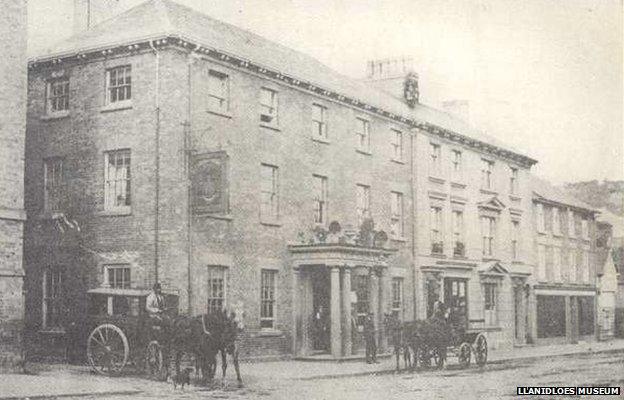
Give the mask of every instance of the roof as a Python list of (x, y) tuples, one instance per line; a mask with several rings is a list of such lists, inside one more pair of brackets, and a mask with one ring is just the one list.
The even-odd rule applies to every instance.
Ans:
[(282, 73), (290, 73), (298, 79), (341, 94), (382, 109), (390, 113), (433, 124), (439, 127), (515, 154), (522, 157), (529, 165), (537, 162), (522, 152), (512, 148), (489, 135), (473, 128), (463, 121), (449, 114), (419, 103), (412, 109), (400, 98), (373, 87), (369, 84), (349, 78), (331, 69), (312, 57), (291, 49), (233, 25), (219, 21), (199, 12), (170, 0), (149, 0), (121, 14), (100, 23), (89, 30), (78, 34), (53, 46), (48, 53), (32, 60), (36, 62), (99, 50), (115, 45), (135, 43), (140, 40), (148, 40), (170, 35), (174, 35), (202, 45)]
[(605, 208), (601, 208), (599, 218), (598, 216), (598, 221), (607, 223), (612, 226), (612, 236), (615, 238), (620, 238), (624, 237), (624, 216), (618, 215), (610, 211)]
[(584, 210), (594, 213), (598, 213), (600, 211), (578, 199), (565, 190), (555, 186), (549, 182), (534, 175), (530, 174), (531, 189), (534, 195), (537, 199), (554, 202)]

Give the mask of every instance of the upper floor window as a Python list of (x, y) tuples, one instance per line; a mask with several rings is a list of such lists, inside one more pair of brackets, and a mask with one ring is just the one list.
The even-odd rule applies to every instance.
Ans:
[(108, 69), (106, 71), (106, 103), (111, 104), (119, 102), (131, 100), (131, 66), (127, 65)]
[(537, 266), (537, 277), (539, 281), (545, 281), (546, 279), (546, 249), (544, 245), (538, 245), (537, 248), (538, 255)]
[(487, 160), (482, 158), (481, 163), (481, 184), (483, 189), (492, 189), (493, 185), (493, 177), (494, 161)]
[(579, 277), (577, 272), (579, 268), (581, 263), (581, 259), (580, 250), (574, 249), (570, 249), (569, 255), (570, 259), (569, 271), (570, 281), (571, 283), (577, 282)]
[(131, 174), (130, 165), (131, 161), (130, 150), (118, 150), (105, 152), (104, 201), (104, 209), (111, 210), (130, 207), (131, 203)]
[(116, 264), (112, 265), (105, 265), (105, 272), (106, 276), (105, 279), (108, 287), (115, 288), (121, 288), (123, 289), (131, 287), (131, 270), (129, 264)]
[(399, 192), (391, 192), (391, 210), (390, 231), (392, 237), (402, 237), (404, 233), (403, 229), (403, 194)]
[(443, 235), (442, 212), (442, 208), (437, 206), (431, 206), (430, 209), (430, 215), (431, 237), (431, 250), (432, 254), (443, 254)]
[(261, 194), (260, 215), (261, 221), (274, 221), (278, 219), (279, 215), (279, 182), (278, 167), (266, 164), (261, 164)]
[(583, 251), (582, 270), (582, 279), (584, 283), (590, 283), (590, 255), (589, 251)]
[(545, 217), (543, 204), (539, 203), (538, 202), (535, 206), (536, 214), (537, 230), (540, 234), (541, 233), (545, 232)]
[(59, 328), (62, 326), (64, 287), (64, 270), (60, 267), (49, 267), (44, 270), (43, 277), (43, 289), (42, 297), (43, 303), (42, 324), (44, 329)]
[(61, 208), (61, 202), (64, 190), (63, 159), (61, 158), (56, 157), (52, 158), (44, 159), (44, 211), (59, 211)]
[(559, 247), (554, 247), (553, 250), (552, 271), (553, 279), (556, 283), (561, 281), (561, 264), (562, 266), (561, 248)]
[(48, 81), (46, 93), (46, 113), (50, 115), (67, 112), (69, 108), (69, 78), (61, 78)]
[(572, 210), (568, 210), (568, 236), (574, 238), (572, 237), (576, 237), (576, 219), (575, 214)]
[(260, 121), (263, 123), (268, 124), (277, 125), (278, 115), (278, 95), (276, 91), (266, 88), (261, 88), (260, 93), (260, 104), (261, 108)]
[(401, 131), (392, 129), (392, 139), (391, 143), (392, 155), (392, 159), (396, 161), (403, 161), (403, 134)]
[(519, 251), (520, 229), (520, 221), (516, 220), (512, 220), (511, 231), (511, 252), (512, 260), (519, 260)]
[(275, 327), (275, 318), (276, 312), (275, 308), (276, 302), (276, 281), (277, 271), (264, 269), (261, 272), (261, 296), (260, 303), (261, 307), (260, 318), (260, 328), (266, 328), (271, 329)]
[(438, 144), (430, 143), (430, 175), (439, 175), (441, 172), (441, 146)]
[(370, 212), (370, 186), (358, 184), (356, 187), (356, 211), (358, 220), (358, 224), (361, 225), (364, 220), (371, 217)]
[(552, 231), (554, 235), (561, 235), (561, 219), (559, 210), (557, 207), (553, 207), (552, 210)]
[(216, 266), (212, 265), (207, 268), (207, 313), (221, 312), (226, 305), (226, 293), (227, 283), (226, 279), (227, 273), (227, 268), (222, 266)]
[(229, 108), (229, 77), (225, 74), (211, 69), (208, 74), (208, 80), (209, 110), (219, 112), (227, 112)]
[(400, 319), (402, 318), (403, 300), (403, 278), (399, 277), (393, 277), (392, 280), (392, 304), (391, 311), (394, 315)]
[(327, 118), (327, 108), (321, 105), (317, 104), (312, 104), (312, 121), (313, 125), (312, 130), (312, 137), (315, 138), (327, 140), (328, 139)]
[(510, 167), (510, 193), (513, 194), (518, 194), (518, 169), (513, 167)]
[(453, 210), (452, 214), (453, 222), (453, 255), (456, 257), (461, 257), (465, 256), (464, 230), (463, 211), (459, 210)]
[(461, 177), (462, 169), (462, 152), (458, 150), (453, 150), (452, 153), (452, 168), (453, 174), (455, 178), (459, 178)]
[(587, 219), (583, 218), (581, 221), (581, 224), (582, 238), (587, 240), (590, 238), (589, 229), (589, 224)]
[(317, 175), (313, 175), (313, 184), (314, 196), (313, 200), (314, 206), (314, 222), (319, 224), (323, 224), (327, 222), (327, 210), (328, 206), (327, 197), (327, 177)]
[(367, 120), (361, 118), (357, 118), (356, 125), (357, 149), (361, 151), (369, 153), (370, 151), (370, 122)]
[(481, 216), (482, 242), (483, 256), (490, 256), (494, 255), (494, 246), (496, 227), (496, 220), (494, 217), (486, 216)]

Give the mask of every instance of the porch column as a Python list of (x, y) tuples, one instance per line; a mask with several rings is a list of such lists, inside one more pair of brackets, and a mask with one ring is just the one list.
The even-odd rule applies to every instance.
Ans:
[(352, 316), (351, 305), (351, 271), (346, 265), (343, 269), (342, 280), (342, 306), (343, 328), (343, 352), (344, 356), (350, 356), (352, 353), (352, 329), (351, 320)]
[(374, 327), (375, 333), (375, 340), (378, 346), (379, 346), (379, 288), (379, 279), (376, 272), (374, 268), (370, 268), (370, 306), (369, 308), (373, 314)]
[(334, 358), (340, 358), (342, 354), (341, 343), (342, 339), (341, 330), (340, 290), (340, 268), (336, 266), (330, 266), (330, 279), (331, 281), (330, 286), (331, 290), (330, 301), (331, 337), (331, 353)]
[(384, 323), (385, 315), (389, 313), (389, 303), (391, 292), (391, 282), (389, 278), (389, 273), (388, 268), (383, 268), (381, 271), (379, 298), (380, 310), (380, 343), (379, 341), (380, 353), (385, 352), (388, 347), (388, 340), (386, 332), (386, 328)]
[(299, 354), (302, 338), (302, 327), (303, 329), (301, 318), (301, 299), (299, 293), (301, 292), (300, 281), (300, 272), (299, 268), (293, 268), (293, 279), (292, 284), (293, 300), (292, 304), (293, 324), (292, 351), (295, 356)]

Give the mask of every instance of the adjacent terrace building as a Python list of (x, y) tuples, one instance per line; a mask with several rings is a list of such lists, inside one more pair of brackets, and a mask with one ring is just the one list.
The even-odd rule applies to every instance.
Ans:
[(27, 252), (28, 322), (39, 344), (65, 334), (68, 326), (85, 318), (85, 290), (96, 287), (147, 288), (157, 281), (180, 296), (180, 311), (195, 314), (224, 307), (245, 314), (244, 357), (292, 354), (302, 357), (324, 351), (337, 359), (361, 350), (363, 315), (373, 311), (382, 346), (384, 342), (382, 315), (392, 312), (404, 319), (425, 318), (438, 298), (464, 314), (466, 321), (492, 331), (493, 345), (510, 345), (524, 334), (527, 304), (522, 289), (530, 270), (530, 228), (530, 191), (527, 171), (535, 161), (441, 112), (418, 103), (418, 77), (403, 74), (399, 92), (388, 93), (342, 76), (307, 56), (167, 0), (151, 0), (71, 38), (29, 64), (27, 160)]
[(536, 177), (531, 177), (532, 196), (534, 210), (533, 248), (535, 270), (532, 276), (531, 299), (532, 314), (536, 319), (531, 325), (530, 335), (537, 343), (570, 342), (591, 339), (596, 334), (597, 314), (597, 275), (601, 259), (596, 251), (596, 210), (571, 196), (567, 193)]

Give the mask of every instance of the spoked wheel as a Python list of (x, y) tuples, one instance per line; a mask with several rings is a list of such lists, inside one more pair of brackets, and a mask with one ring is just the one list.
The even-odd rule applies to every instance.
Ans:
[(487, 360), (488, 350), (486, 336), (481, 332), (477, 337), (474, 344), (475, 362), (477, 365), (482, 366), (486, 364)]
[(469, 343), (465, 342), (463, 342), (460, 347), (459, 349), (458, 360), (459, 364), (462, 368), (466, 368), (470, 365), (471, 357), (471, 347)]
[(87, 347), (87, 357), (92, 370), (103, 375), (115, 375), (120, 373), (128, 362), (129, 354), (129, 347), (127, 338), (121, 329), (114, 325), (110, 324), (104, 324), (95, 328), (88, 338)]
[(157, 341), (153, 340), (148, 344), (146, 352), (146, 371), (149, 375), (155, 379), (160, 380), (166, 379), (166, 371), (162, 347)]

